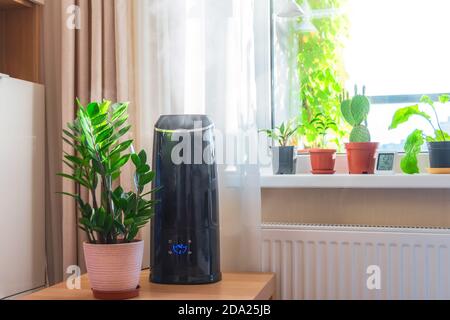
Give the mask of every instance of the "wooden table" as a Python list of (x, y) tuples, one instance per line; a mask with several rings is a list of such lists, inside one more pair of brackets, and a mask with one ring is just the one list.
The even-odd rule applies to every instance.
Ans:
[[(270, 300), (275, 298), (275, 275), (266, 273), (224, 273), (222, 282), (208, 285), (184, 286), (166, 285), (158, 285), (149, 282), (149, 271), (142, 271), (140, 284), (141, 288), (140, 297), (136, 300)], [(81, 286), (81, 290), (67, 290), (65, 282), (43, 290), (22, 298), (24, 300), (94, 300), (90, 287), (88, 278), (86, 275), (82, 277)]]

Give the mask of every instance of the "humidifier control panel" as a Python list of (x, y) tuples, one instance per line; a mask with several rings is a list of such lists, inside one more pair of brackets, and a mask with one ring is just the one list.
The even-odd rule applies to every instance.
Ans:
[(188, 256), (192, 255), (191, 247), (192, 243), (191, 239), (185, 242), (181, 241), (168, 240), (168, 246), (169, 248), (168, 253), (169, 255), (178, 256)]

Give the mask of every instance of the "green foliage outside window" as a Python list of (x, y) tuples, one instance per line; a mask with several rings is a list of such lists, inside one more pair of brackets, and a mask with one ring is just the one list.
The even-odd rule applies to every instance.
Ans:
[[(341, 148), (343, 144), (343, 138), (349, 134), (349, 128), (341, 116), (340, 101), (347, 75), (344, 67), (343, 52), (345, 41), (349, 35), (349, 18), (344, 14), (337, 14), (333, 16), (314, 19), (313, 23), (319, 32), (313, 33), (305, 33), (299, 30), (294, 32), (298, 40), (295, 44), (299, 46), (298, 65), (298, 72), (300, 79), (300, 95), (301, 105), (300, 116), (302, 124), (298, 132), (307, 148), (313, 146), (323, 138), (320, 133), (311, 122), (317, 114), (322, 114), (336, 122), (337, 131), (328, 141)], [(347, 0), (308, 0), (312, 10), (318, 9), (341, 8), (345, 7)], [(304, 0), (297, 0), (298, 4), (302, 5)]]

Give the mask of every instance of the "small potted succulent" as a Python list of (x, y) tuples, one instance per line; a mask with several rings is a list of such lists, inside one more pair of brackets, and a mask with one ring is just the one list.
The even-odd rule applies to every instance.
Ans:
[(376, 154), (379, 144), (371, 142), (371, 136), (368, 127), (367, 121), (371, 105), (369, 100), (365, 94), (365, 86), (363, 89), (363, 94), (359, 96), (357, 87), (355, 87), (355, 95), (351, 100), (346, 93), (347, 98), (342, 100), (341, 109), (344, 118), (353, 128), (353, 129), (350, 135), (350, 142), (346, 144), (349, 172), (351, 174), (374, 174), (375, 170)]
[(334, 174), (335, 170), (336, 154), (337, 150), (327, 148), (328, 143), (327, 140), (327, 135), (330, 130), (337, 131), (337, 127), (336, 122), (329, 117), (322, 113), (318, 113), (315, 117), (311, 122), (311, 124), (317, 133), (319, 139), (315, 143), (313, 148), (309, 150), (311, 160), (312, 174)]
[(299, 126), (294, 125), (294, 121), (292, 119), (286, 123), (280, 124), (282, 125), (273, 129), (260, 130), (263, 132), (271, 139), (277, 142), (280, 146), (272, 147), (272, 160), (273, 170), (275, 175), (289, 175), (295, 173), (295, 147), (290, 145), (289, 144), (292, 138), (296, 133), (299, 127)]
[[(63, 140), (75, 150), (74, 156), (66, 153), (63, 160), (72, 173), (59, 175), (76, 183), (80, 186), (75, 194), (63, 193), (75, 199), (80, 215), (78, 222), (80, 229), (85, 232), (87, 241), (84, 245), (84, 251), (89, 280), (95, 297), (101, 299), (125, 299), (139, 296), (138, 287), (142, 265), (144, 242), (137, 239), (139, 230), (147, 224), (152, 217), (154, 210), (154, 202), (146, 198), (154, 192), (145, 188), (151, 183), (155, 175), (148, 164), (145, 151), (136, 154), (127, 150), (133, 150), (133, 141), (124, 139), (131, 127), (127, 124), (128, 114), (128, 103), (113, 104), (107, 100), (101, 103), (94, 102), (84, 106), (78, 102), (78, 110), (76, 120), (68, 125), (68, 129), (64, 131)], [(134, 180), (135, 190), (125, 191), (120, 185), (119, 177), (122, 169), (131, 160), (135, 168)]]
[[(426, 135), (423, 130), (417, 129), (412, 132), (408, 137), (405, 144), (405, 155), (402, 159), (401, 164), (402, 171), (407, 174), (416, 174), (420, 172), (417, 158), (422, 149), (423, 144), (427, 142), (429, 152), (430, 164), (430, 172), (433, 173), (443, 172), (450, 173), (450, 135), (442, 129), (435, 104), (428, 96), (423, 96), (420, 102), (425, 105), (427, 105), (432, 112), (433, 116), (422, 110), (418, 104), (400, 109), (395, 113), (389, 129), (391, 130), (395, 129), (400, 125), (409, 121), (411, 117), (418, 116), (424, 119), (429, 125), (434, 135)], [(449, 95), (443, 95), (439, 97), (440, 104), (447, 104), (450, 100)]]

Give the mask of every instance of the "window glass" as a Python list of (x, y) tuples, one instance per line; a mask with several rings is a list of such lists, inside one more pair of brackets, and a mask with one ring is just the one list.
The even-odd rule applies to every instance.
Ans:
[[(339, 129), (336, 134), (329, 134), (329, 143), (341, 145), (348, 140), (349, 128), (341, 118), (339, 103), (343, 90), (353, 95), (355, 85), (359, 86), (359, 93), (364, 85), (372, 103), (369, 125), (373, 141), (380, 142), (383, 150), (402, 151), (405, 139), (413, 129), (420, 128), (431, 134), (431, 127), (424, 119), (416, 118), (395, 130), (388, 129), (395, 111), (399, 108), (417, 104), (422, 95), (429, 95), (436, 100), (439, 94), (450, 92), (450, 61), (448, 57), (450, 43), (447, 39), (447, 32), (450, 28), (450, 20), (446, 17), (450, 9), (450, 1), (446, 0), (292, 0), (273, 0), (272, 7), (273, 111), (275, 125), (297, 115), (305, 125), (317, 112), (324, 112), (337, 122)], [(450, 105), (444, 106), (437, 104), (441, 125), (450, 130)], [(315, 136), (306, 127), (302, 143), (307, 147), (313, 143)], [(288, 18), (286, 12), (293, 11), (292, 1), (302, 10), (297, 16), (293, 14)], [(429, 108), (423, 104), (422, 109), (433, 115)]]

